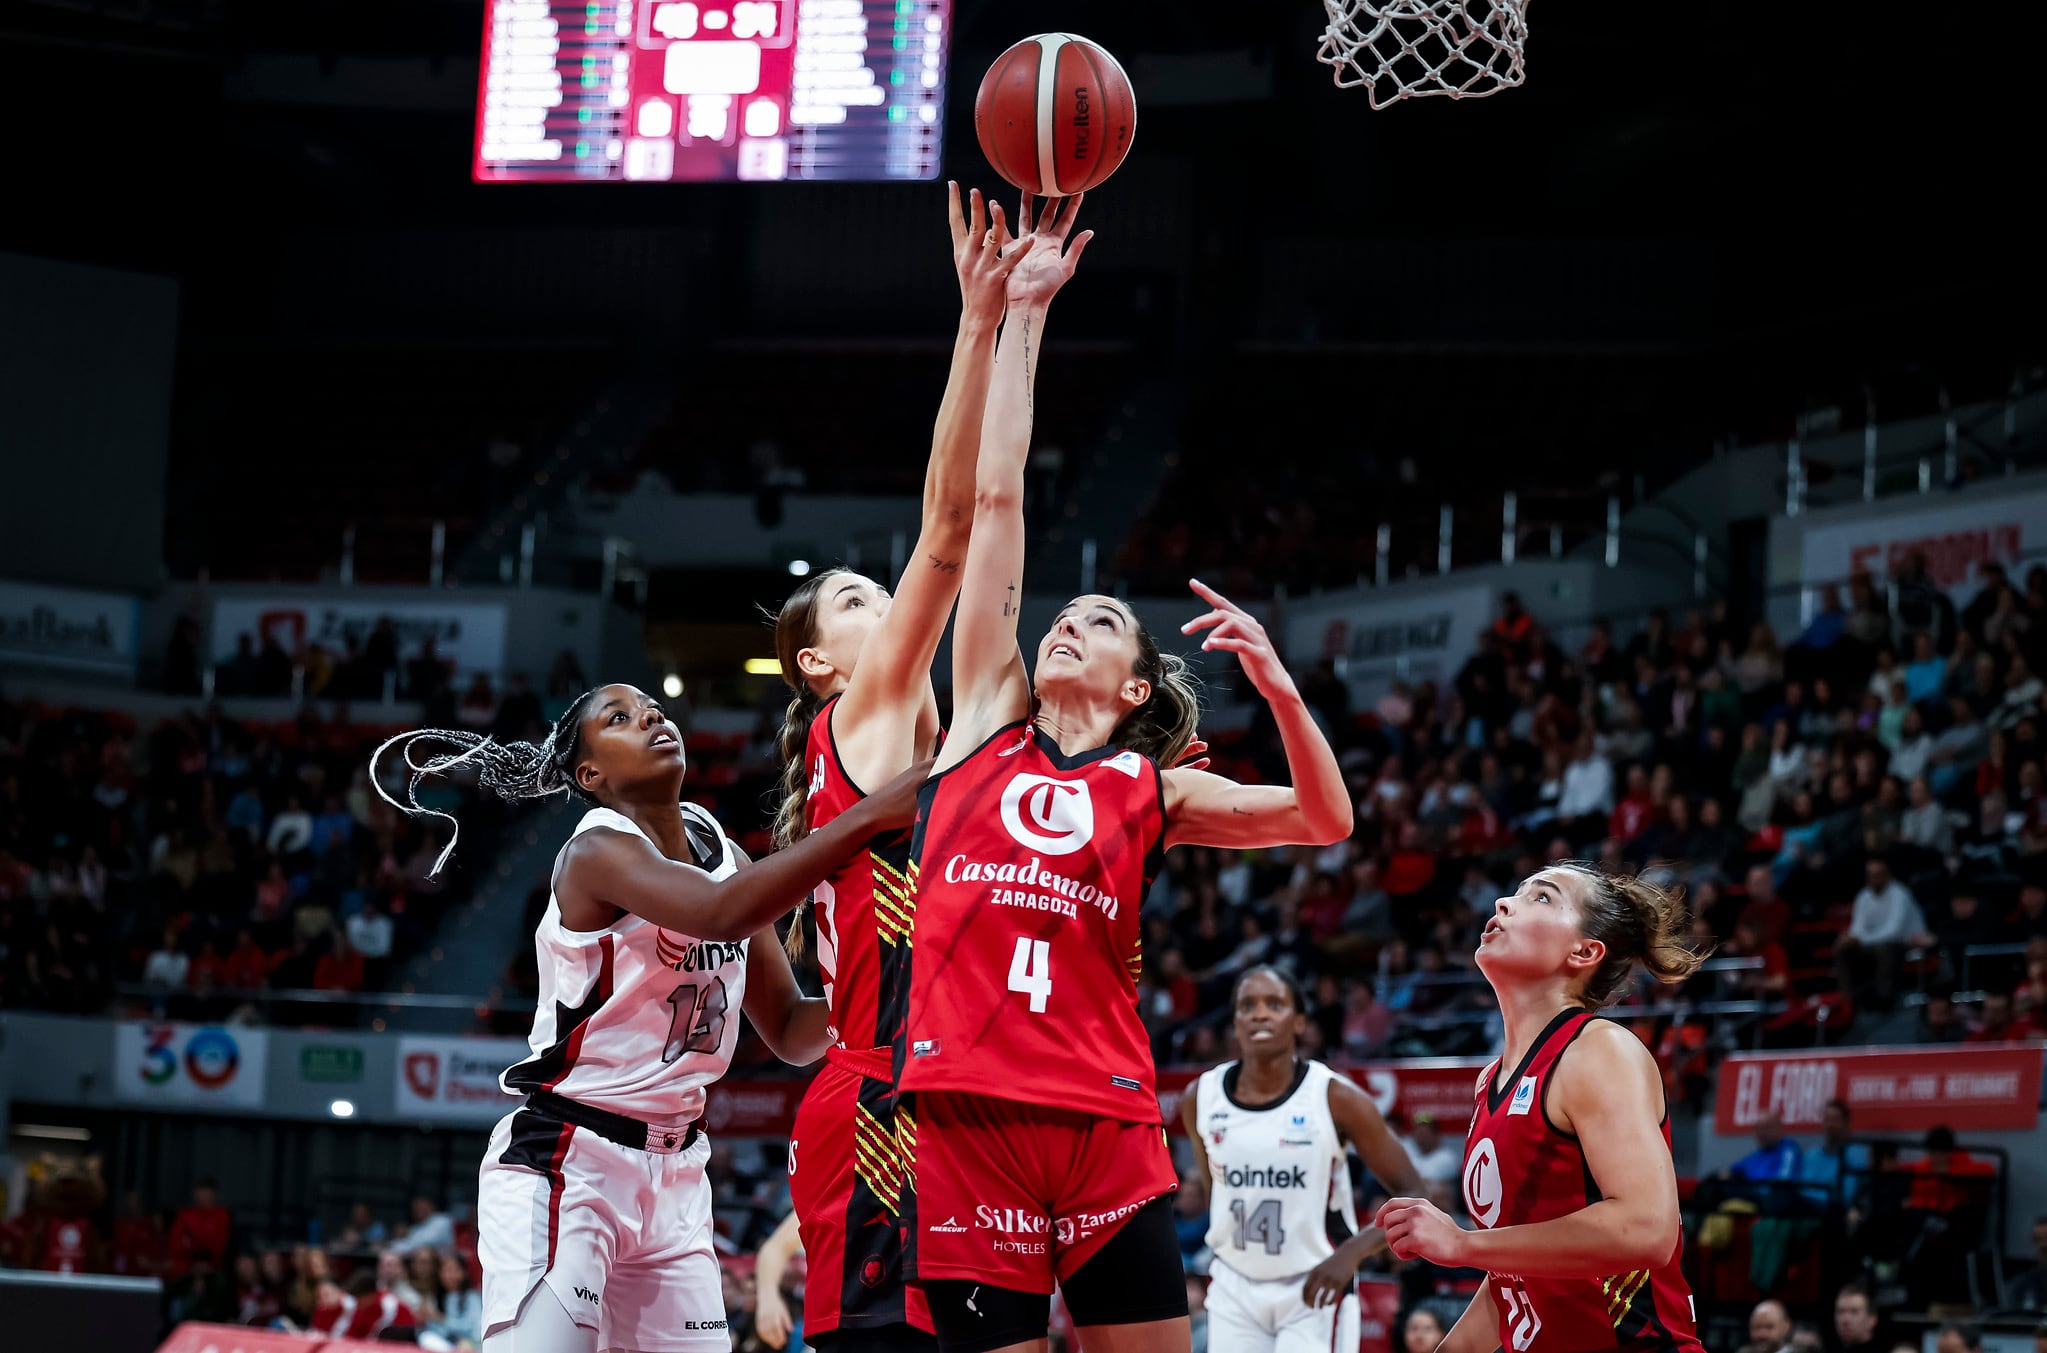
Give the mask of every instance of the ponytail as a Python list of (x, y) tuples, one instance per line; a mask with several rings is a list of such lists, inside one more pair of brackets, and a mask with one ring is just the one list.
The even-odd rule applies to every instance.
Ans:
[(1585, 934), (1604, 943), (1607, 955), (1587, 982), (1581, 997), (1593, 1010), (1605, 1007), (1617, 1000), (1637, 964), (1656, 981), (1671, 986), (1692, 976), (1711, 951), (1693, 951), (1683, 935), (1689, 919), (1680, 888), (1663, 889), (1634, 876), (1609, 876), (1582, 862), (1563, 862), (1549, 868), (1577, 876), (1588, 885), (1582, 904)]
[(1139, 651), (1132, 673), (1151, 684), (1150, 698), (1125, 718), (1111, 737), (1116, 746), (1138, 752), (1164, 769), (1180, 761), (1196, 735), (1200, 712), (1200, 686), (1185, 661), (1175, 654), (1161, 652), (1152, 634), (1139, 622), (1134, 627)]
[[(425, 729), (400, 734), (385, 741), (372, 754), (369, 764), (369, 781), (381, 798), (410, 817), (443, 818), (451, 827), (451, 837), (436, 859), (428, 877), (437, 876), (450, 857), (459, 836), (459, 822), (452, 814), (422, 805), (417, 798), (418, 787), (430, 775), (445, 775), (464, 765), (474, 766), (479, 787), (509, 802), (568, 794), (593, 805), (597, 802), (575, 784), (574, 770), (580, 743), (580, 721), (594, 689), (574, 699), (540, 744), (518, 741), (503, 743), (467, 730)], [(404, 801), (394, 797), (384, 786), (378, 767), (387, 750), (399, 747), (404, 767)], [(415, 761), (413, 748), (420, 743), (437, 743), (460, 749), (452, 754), (435, 754)]]
[[(782, 677), (792, 693), (775, 746), (783, 767), (776, 791), (779, 797), (772, 825), (772, 838), (777, 849), (793, 845), (807, 833), (808, 768), (805, 763), (810, 729), (824, 703), (803, 677), (798, 659), (801, 652), (816, 641), (818, 599), (827, 580), (850, 570), (835, 567), (813, 575), (791, 593), (773, 619), (774, 643)], [(783, 945), (792, 959), (800, 959), (804, 949), (803, 928), (804, 912), (810, 900), (807, 896), (798, 903)]]

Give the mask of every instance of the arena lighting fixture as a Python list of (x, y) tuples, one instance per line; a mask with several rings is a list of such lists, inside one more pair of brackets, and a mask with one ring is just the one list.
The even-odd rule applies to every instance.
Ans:
[(352, 1118), (357, 1110), (353, 1101), (346, 1099), (334, 1099), (329, 1106), (330, 1114), (334, 1117), (340, 1119)]
[(673, 699), (680, 697), (684, 690), (684, 683), (677, 673), (669, 673), (664, 677), (662, 685), (663, 694), (666, 698)]
[(774, 657), (747, 659), (744, 664), (744, 670), (748, 675), (765, 676), (780, 676), (782, 671), (779, 659)]
[(811, 570), (811, 564), (806, 559), (791, 559), (787, 566), (788, 571), (792, 576), (801, 577), (807, 576)]
[(12, 1134), (19, 1137), (44, 1140), (70, 1141), (85, 1142), (91, 1139), (90, 1129), (81, 1127), (41, 1124), (17, 1124), (12, 1129)]

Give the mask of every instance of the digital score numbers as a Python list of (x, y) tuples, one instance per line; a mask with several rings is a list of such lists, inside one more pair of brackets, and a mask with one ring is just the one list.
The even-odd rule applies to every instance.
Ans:
[(939, 173), (951, 0), (487, 0), (473, 172), (477, 181), (935, 180)]

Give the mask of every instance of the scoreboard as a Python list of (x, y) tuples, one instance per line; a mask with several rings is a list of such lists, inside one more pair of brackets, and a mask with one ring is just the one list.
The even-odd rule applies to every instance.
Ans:
[(951, 0), (487, 0), (472, 175), (478, 181), (934, 180), (939, 173)]

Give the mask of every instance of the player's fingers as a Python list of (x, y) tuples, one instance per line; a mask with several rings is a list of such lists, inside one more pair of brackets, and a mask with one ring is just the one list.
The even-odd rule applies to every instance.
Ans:
[(1006, 245), (1010, 238), (1006, 216), (1003, 208), (999, 203), (989, 202), (988, 207), (989, 233), (998, 248)]
[(1071, 244), (1067, 249), (1065, 256), (1069, 269), (1077, 264), (1087, 245), (1094, 236), (1094, 231), (1083, 231)]
[(1028, 234), (1032, 231), (1033, 209), (1033, 195), (1026, 190), (1020, 193), (1020, 202), (1018, 220), (1019, 233)]
[(1202, 645), (1204, 650), (1222, 650), (1240, 654), (1246, 654), (1262, 651), (1262, 646), (1245, 640), (1224, 636), (1211, 635)]
[(1217, 591), (1198, 579), (1189, 579), (1189, 586), (1194, 593), (1218, 609), (1241, 615), (1245, 614), (1241, 608)]
[(1085, 194), (1079, 193), (1064, 200), (1061, 213), (1055, 227), (1054, 233), (1062, 242), (1070, 234)]
[(971, 234), (978, 236), (985, 234), (986, 227), (983, 195), (979, 189), (972, 189), (969, 196), (970, 208), (968, 227)]
[(1192, 770), (1206, 770), (1212, 764), (1210, 758), (1201, 757), (1192, 761), (1182, 761), (1175, 769)]
[(1191, 633), (1197, 629), (1219, 624), (1230, 618), (1226, 612), (1213, 610), (1183, 624), (1182, 629), (1183, 634)]
[(957, 181), (948, 181), (948, 222), (953, 241), (956, 248), (963, 244), (967, 237), (967, 233)]

